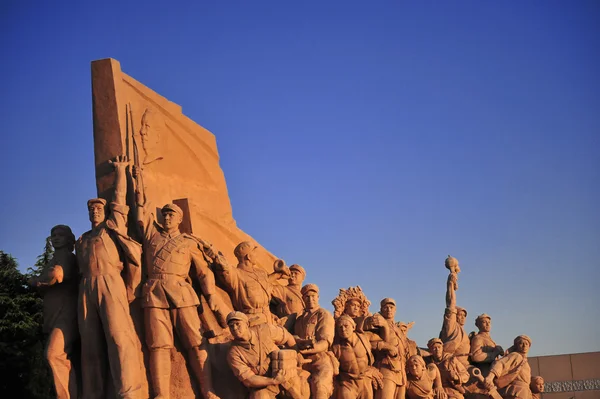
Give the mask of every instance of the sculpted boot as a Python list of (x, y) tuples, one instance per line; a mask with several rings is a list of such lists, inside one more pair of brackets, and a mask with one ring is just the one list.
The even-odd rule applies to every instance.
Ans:
[(189, 350), (189, 361), (200, 387), (204, 399), (221, 399), (214, 393), (212, 379), (211, 366), (209, 361), (207, 352), (205, 349), (198, 347), (194, 347)]
[(166, 349), (160, 349), (158, 350), (151, 350), (149, 362), (152, 387), (155, 399), (170, 399), (170, 385), (171, 365), (170, 350)]

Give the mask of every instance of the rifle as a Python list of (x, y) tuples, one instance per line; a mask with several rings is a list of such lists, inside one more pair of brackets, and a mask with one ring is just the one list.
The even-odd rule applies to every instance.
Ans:
[(139, 151), (135, 135), (135, 131), (133, 121), (132, 109), (131, 104), (128, 104), (128, 120), (131, 132), (131, 136), (133, 147), (134, 167), (138, 170), (135, 179), (135, 196), (136, 204), (141, 207), (145, 206), (146, 202), (146, 197), (144, 187), (142, 172), (142, 166), (140, 162), (139, 155)]

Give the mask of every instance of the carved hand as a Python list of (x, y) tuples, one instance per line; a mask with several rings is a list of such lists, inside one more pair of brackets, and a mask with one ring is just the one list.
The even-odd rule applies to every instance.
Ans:
[(135, 179), (137, 179), (138, 175), (143, 172), (143, 170), (142, 168), (135, 165), (133, 165), (132, 168), (132, 177)]
[(59, 283), (63, 283), (62, 282), (64, 278), (64, 271), (62, 266), (60, 265), (56, 265), (50, 269), (50, 276), (54, 279)]
[(496, 353), (496, 357), (504, 355), (505, 351), (503, 349), (500, 345), (497, 345), (494, 350), (497, 354)]
[(459, 381), (459, 376), (456, 371), (452, 370), (450, 373), (450, 379), (453, 381)]
[(372, 316), (372, 323), (374, 327), (383, 327), (387, 325), (387, 324), (383, 318), (379, 313), (377, 313)]
[(123, 156), (118, 156), (113, 160), (109, 160), (108, 162), (118, 171), (123, 170), (129, 165), (129, 161), (127, 156), (125, 155), (121, 155)]
[(495, 375), (491, 373), (484, 379), (483, 384), (487, 390), (490, 390), (494, 388), (494, 384), (493, 382)]
[(216, 255), (212, 247), (213, 246), (205, 246), (204, 245), (203, 250), (207, 257), (214, 260), (216, 257)]
[(209, 307), (211, 310), (211, 311), (215, 312), (219, 311), (220, 306), (219, 305), (218, 298), (217, 300), (216, 295), (207, 295), (206, 297)]
[(286, 381), (286, 377), (283, 371), (284, 370), (279, 370), (273, 379), (273, 382), (277, 385), (284, 383)]
[(434, 387), (434, 398), (437, 399), (447, 399), (447, 395), (443, 388), (441, 387)]

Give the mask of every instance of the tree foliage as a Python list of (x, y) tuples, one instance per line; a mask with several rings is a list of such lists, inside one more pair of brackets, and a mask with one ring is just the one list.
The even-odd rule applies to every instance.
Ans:
[(23, 274), (19, 271), (17, 262), (11, 255), (0, 250), (0, 392), (9, 393), (11, 397), (20, 398), (43, 399), (52, 398), (53, 389), (49, 370), (44, 360), (44, 351), (42, 325), (43, 302), (37, 292), (28, 286), (27, 281), (34, 274), (38, 274), (41, 269), (41, 263), (48, 254), (46, 250), (38, 257), (37, 268), (28, 273)]

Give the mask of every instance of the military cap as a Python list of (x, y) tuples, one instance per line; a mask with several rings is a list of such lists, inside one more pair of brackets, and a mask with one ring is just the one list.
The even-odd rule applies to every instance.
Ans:
[(239, 259), (243, 257), (258, 247), (252, 243), (248, 241), (243, 241), (236, 246), (234, 250), (234, 255)]
[(526, 341), (530, 344), (528, 345), (531, 346), (531, 338), (526, 335), (518, 335), (514, 340), (514, 345), (517, 345), (518, 342), (522, 341)]
[(432, 348), (435, 344), (438, 344), (443, 345), (443, 343), (441, 339), (437, 338), (433, 338), (429, 340), (427, 344), (428, 348)]
[(356, 324), (354, 320), (349, 316), (345, 314), (343, 314), (338, 318), (335, 320), (336, 326), (341, 324), (342, 321), (348, 321), (355, 329), (356, 325)]
[(302, 295), (306, 295), (308, 292), (313, 291), (317, 293), (317, 294), (319, 293), (319, 289), (317, 285), (313, 284), (305, 284), (301, 289), (301, 293)]
[(465, 313), (465, 316), (467, 316), (467, 310), (464, 308), (456, 306), (456, 309), (457, 313), (461, 312), (461, 311)]
[(299, 272), (304, 276), (306, 276), (306, 272), (305, 272), (304, 268), (297, 264), (294, 264), (289, 267), (290, 271), (295, 270)]
[(486, 318), (490, 320), (491, 320), (491, 317), (487, 314), (484, 313), (478, 316), (477, 317), (475, 321), (476, 325), (480, 320), (486, 319)]
[(382, 307), (387, 304), (390, 303), (396, 306), (396, 303), (394, 299), (388, 297), (381, 300), (380, 305)]
[(239, 311), (232, 311), (227, 315), (226, 320), (227, 324), (234, 320), (239, 320), (248, 323), (248, 316), (245, 314)]
[(93, 198), (87, 201), (87, 205), (88, 209), (94, 204), (101, 204), (102, 206), (106, 206), (106, 200), (105, 200), (101, 198)]
[(181, 208), (175, 204), (171, 203), (168, 203), (162, 207), (161, 212), (162, 213), (164, 214), (165, 212), (170, 211), (180, 215), (181, 216), (183, 216), (183, 212)]

